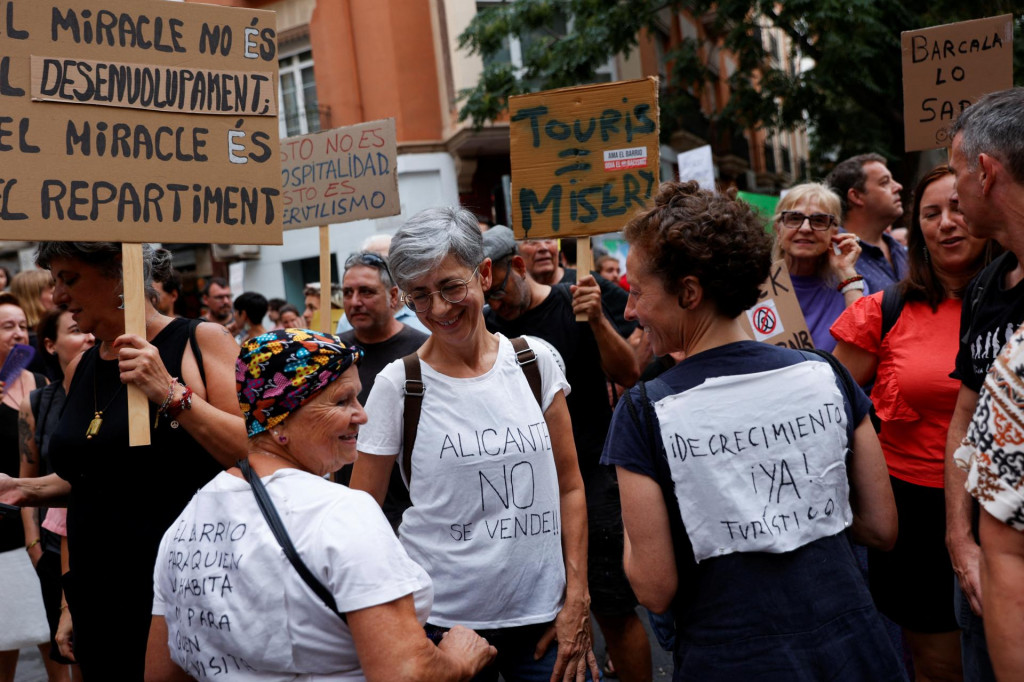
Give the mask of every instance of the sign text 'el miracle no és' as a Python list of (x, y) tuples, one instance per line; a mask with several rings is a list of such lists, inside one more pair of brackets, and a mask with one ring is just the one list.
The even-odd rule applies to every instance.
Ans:
[(280, 164), (278, 155), (276, 18), (273, 12), (151, 0), (0, 0), (0, 237), (5, 239), (102, 240), (129, 242), (197, 242), (267, 244), (281, 243)]
[(397, 179), (397, 149), (395, 119), (389, 118), (281, 140), (283, 226), (285, 230), (396, 215), (401, 212)]
[(949, 130), (961, 111), (984, 94), (1012, 87), (1013, 55), (1012, 39), (1013, 15), (1001, 15), (901, 33), (903, 75), (905, 151), (927, 150), (951, 146)]
[(518, 239), (552, 236), (581, 236), (618, 231), (636, 210), (648, 205), (660, 179), (657, 78), (567, 88), (512, 97), (509, 104), (510, 115), (513, 228)]

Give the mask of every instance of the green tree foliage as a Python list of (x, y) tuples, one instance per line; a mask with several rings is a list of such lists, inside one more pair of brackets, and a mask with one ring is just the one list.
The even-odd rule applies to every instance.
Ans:
[[(729, 79), (731, 95), (725, 107), (710, 120), (704, 119), (695, 96), (710, 82), (705, 49), (693, 39), (685, 39), (664, 55), (670, 76), (661, 93), (662, 131), (666, 136), (679, 129), (689, 130), (709, 139), (755, 126), (784, 131), (807, 125), (812, 146), (810, 175), (820, 178), (834, 161), (856, 153), (878, 151), (896, 162), (907, 180), (917, 159), (904, 155), (900, 32), (986, 16), (1018, 12), (1014, 26), (1015, 74), (1024, 62), (1024, 20), (1019, 15), (1019, 0), (992, 0), (981, 5), (948, 0), (706, 0), (514, 0), (482, 9), (459, 38), (459, 47), (484, 58), (485, 67), (476, 86), (460, 93), (460, 117), (481, 125), (504, 112), (510, 95), (595, 81), (597, 69), (615, 55), (636, 49), (641, 29), (667, 30), (674, 11), (688, 10), (738, 58), (738, 68)], [(762, 44), (760, 28), (774, 26), (788, 35), (796, 54), (814, 61), (812, 68), (796, 73), (780, 68)], [(523, 37), (522, 71), (518, 73), (502, 54), (510, 35)], [(573, 17), (564, 35), (551, 28), (565, 26), (567, 17)]]

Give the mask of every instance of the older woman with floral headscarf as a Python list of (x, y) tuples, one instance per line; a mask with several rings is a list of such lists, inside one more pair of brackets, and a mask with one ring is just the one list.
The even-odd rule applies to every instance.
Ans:
[(147, 660), (147, 680), (182, 680), (235, 671), (252, 681), (309, 673), (325, 680), (467, 680), (492, 658), (496, 650), (469, 629), (456, 628), (436, 647), (421, 630), (432, 603), (431, 579), (404, 551), (372, 497), (332, 483), (322, 477), (356, 458), (356, 435), (367, 417), (357, 399), (361, 384), (355, 366), (363, 351), (343, 344), (338, 337), (300, 329), (274, 330), (244, 343), (236, 369), (238, 396), (248, 433), (248, 456), (202, 488), (164, 535), (155, 567), (155, 594)]

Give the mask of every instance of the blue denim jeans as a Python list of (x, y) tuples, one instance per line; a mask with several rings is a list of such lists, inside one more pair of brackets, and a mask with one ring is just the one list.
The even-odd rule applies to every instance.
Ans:
[[(542, 624), (487, 630), (477, 630), (478, 634), (487, 639), (490, 644), (496, 647), (497, 655), (493, 662), (474, 677), (471, 682), (497, 682), (499, 673), (506, 682), (549, 682), (557, 659), (557, 647), (554, 642), (539, 660), (534, 660), (534, 652), (539, 641), (551, 624)], [(448, 629), (428, 624), (424, 626), (427, 635), (434, 643), (439, 643), (443, 635)], [(591, 681), (592, 677), (588, 672), (586, 680)]]
[(971, 610), (968, 599), (961, 589), (958, 579), (954, 577), (954, 603), (957, 622), (961, 629), (961, 645), (964, 682), (995, 682), (995, 677), (987, 650), (987, 645), (982, 618), (978, 616)]

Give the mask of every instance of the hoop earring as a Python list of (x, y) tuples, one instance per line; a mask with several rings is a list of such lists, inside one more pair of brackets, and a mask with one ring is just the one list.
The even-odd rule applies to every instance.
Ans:
[(116, 308), (119, 310), (124, 310), (125, 308), (124, 295), (122, 294), (118, 294), (118, 296), (120, 300), (120, 305)]

